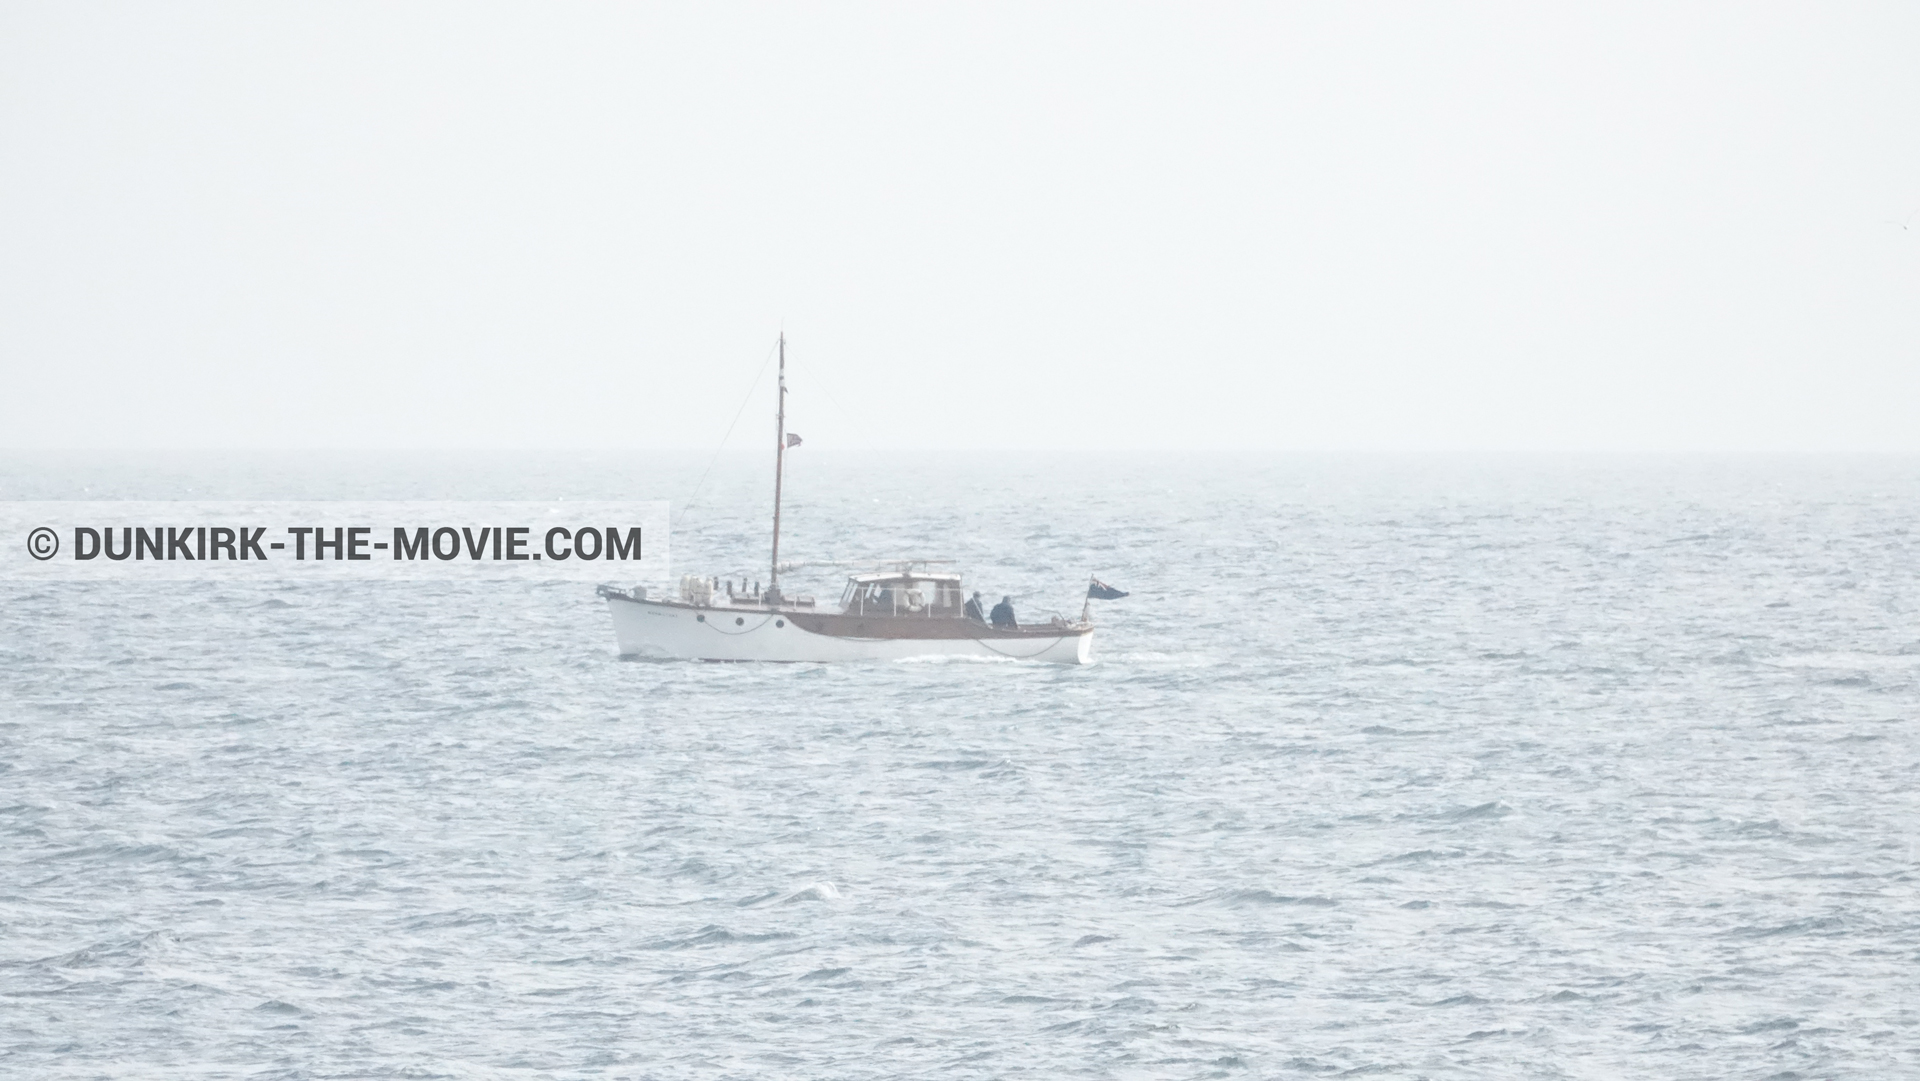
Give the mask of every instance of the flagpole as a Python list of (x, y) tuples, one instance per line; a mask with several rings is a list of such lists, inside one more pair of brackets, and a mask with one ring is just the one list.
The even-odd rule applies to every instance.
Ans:
[(781, 503), (786, 439), (784, 429), (784, 403), (786, 392), (784, 380), (784, 329), (779, 337), (779, 358), (776, 427), (776, 480), (773, 523), (771, 564), (768, 590), (765, 599), (770, 606), (776, 606), (781, 602), (778, 588)]

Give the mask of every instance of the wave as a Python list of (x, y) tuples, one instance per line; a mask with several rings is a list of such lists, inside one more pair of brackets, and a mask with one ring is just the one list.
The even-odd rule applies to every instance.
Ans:
[(1296, 895), (1282, 894), (1260, 888), (1215, 890), (1196, 898), (1178, 903), (1177, 907), (1205, 904), (1217, 904), (1229, 907), (1274, 906), (1334, 907), (1340, 902), (1322, 895)]

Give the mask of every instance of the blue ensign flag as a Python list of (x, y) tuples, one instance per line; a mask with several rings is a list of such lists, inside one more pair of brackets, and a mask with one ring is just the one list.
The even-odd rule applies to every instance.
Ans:
[(1088, 599), (1100, 599), (1107, 600), (1124, 598), (1129, 595), (1127, 591), (1120, 590), (1104, 583), (1096, 578), (1091, 580), (1087, 595)]

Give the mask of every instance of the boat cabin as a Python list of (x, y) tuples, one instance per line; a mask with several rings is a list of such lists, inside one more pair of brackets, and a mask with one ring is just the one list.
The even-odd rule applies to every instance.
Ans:
[(951, 574), (893, 572), (856, 575), (849, 578), (842, 599), (843, 612), (850, 615), (919, 616), (935, 618), (964, 618), (965, 597), (959, 576)]

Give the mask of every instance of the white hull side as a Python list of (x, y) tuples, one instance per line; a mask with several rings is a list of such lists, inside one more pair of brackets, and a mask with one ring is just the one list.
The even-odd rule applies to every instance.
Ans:
[(1025, 638), (975, 639), (869, 639), (828, 636), (802, 630), (780, 612), (702, 609), (609, 597), (609, 605), (621, 654), (661, 659), (726, 661), (822, 662), (898, 659), (945, 655), (1026, 660), (1080, 665), (1090, 662), (1091, 633)]

